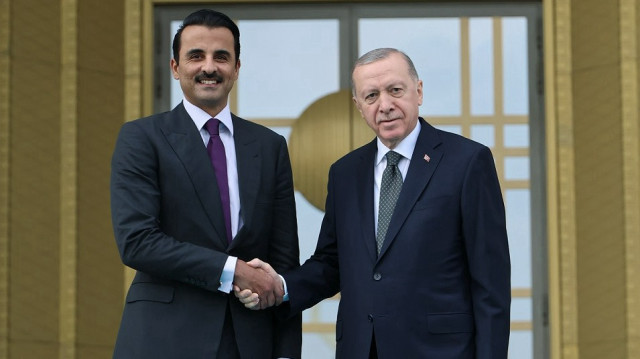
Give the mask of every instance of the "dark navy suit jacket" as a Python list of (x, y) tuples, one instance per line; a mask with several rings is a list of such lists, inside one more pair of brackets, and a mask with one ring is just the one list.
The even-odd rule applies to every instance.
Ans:
[(510, 326), (510, 263), (503, 202), (493, 158), (487, 147), (457, 135), (438, 130), (420, 118), (421, 129), (410, 164), (380, 255), (376, 253), (374, 222), (374, 164), (377, 148), (375, 140), (338, 160), (330, 169), (325, 213), (315, 254), (299, 268), (284, 275), (288, 288), (291, 310), (295, 312), (310, 307), (323, 299), (341, 292), (336, 328), (337, 359), (367, 359), (374, 333), (379, 357), (383, 359), (401, 358), (472, 359), (506, 359)]
[(227, 242), (216, 178), (200, 134), (181, 103), (172, 111), (129, 122), (122, 126), (112, 159), (111, 190), (112, 217), (116, 241), (123, 263), (138, 270), (128, 293), (113, 358), (224, 358), (225, 353), (218, 352), (226, 310), (229, 306), (241, 358), (301, 357), (301, 316), (282, 321), (274, 310), (252, 311), (244, 308), (234, 295), (218, 291), (220, 276), (228, 256), (232, 255), (247, 261), (257, 257), (267, 261), (278, 271), (285, 271), (300, 266), (292, 175), (286, 143), (283, 137), (266, 128), (233, 116), (241, 208), (244, 224), (230, 245)]

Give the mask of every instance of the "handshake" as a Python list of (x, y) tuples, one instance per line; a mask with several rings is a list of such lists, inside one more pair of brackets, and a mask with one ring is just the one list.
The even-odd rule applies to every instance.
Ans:
[(254, 310), (265, 309), (282, 303), (284, 295), (284, 285), (283, 281), (276, 271), (267, 263), (256, 258), (248, 262), (237, 259), (233, 285), (233, 290), (235, 295), (246, 308)]

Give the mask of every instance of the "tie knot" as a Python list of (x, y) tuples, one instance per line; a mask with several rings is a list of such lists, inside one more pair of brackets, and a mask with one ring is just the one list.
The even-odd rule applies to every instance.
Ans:
[(402, 157), (399, 153), (393, 151), (389, 151), (386, 155), (387, 161), (387, 165), (390, 165), (397, 166), (399, 162)]
[(205, 126), (210, 135), (219, 135), (219, 126), (220, 122), (218, 119), (213, 118), (209, 120), (208, 120)]

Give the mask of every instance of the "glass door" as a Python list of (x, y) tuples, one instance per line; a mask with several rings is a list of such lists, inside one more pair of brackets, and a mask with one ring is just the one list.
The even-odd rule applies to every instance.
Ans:
[[(489, 146), (494, 154), (505, 201), (512, 268), (512, 313), (510, 358), (548, 358), (547, 292), (546, 273), (544, 134), (542, 104), (541, 21), (540, 6), (528, 4), (461, 4), (454, 6), (416, 3), (408, 6), (390, 3), (362, 4), (341, 3), (329, 5), (216, 5), (215, 9), (226, 13), (236, 20), (240, 29), (242, 50), (240, 77), (230, 97), (231, 111), (243, 118), (271, 127), (289, 140), (295, 181), (301, 256), (302, 263), (314, 252), (322, 216), (327, 171), (312, 172), (304, 166), (309, 160), (321, 162), (325, 168), (343, 154), (373, 138), (374, 132), (360, 129), (363, 125), (350, 106), (350, 67), (358, 56), (376, 47), (396, 47), (411, 57), (424, 84), (424, 100), (420, 115), (436, 127), (468, 137)], [(182, 95), (169, 70), (170, 44), (182, 18), (199, 7), (158, 6), (156, 10), (157, 48), (155, 111), (166, 111), (181, 101)], [(335, 324), (339, 294), (303, 312), (303, 358), (333, 358), (335, 345)]]

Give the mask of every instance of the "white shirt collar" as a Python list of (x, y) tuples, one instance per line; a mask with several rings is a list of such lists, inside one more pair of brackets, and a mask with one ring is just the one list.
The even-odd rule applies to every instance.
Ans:
[[(200, 108), (192, 104), (185, 98), (183, 98), (183, 104), (187, 112), (195, 124), (197, 129), (201, 130), (208, 120), (212, 118), (210, 115)], [(229, 107), (228, 102), (227, 105), (214, 117), (220, 121), (228, 129), (233, 137), (233, 124)]]
[[(420, 131), (421, 126), (419, 119), (415, 127), (408, 136), (403, 139), (393, 150), (403, 156), (403, 158), (410, 160), (412, 156)], [(379, 165), (382, 160), (390, 149), (383, 144), (379, 138), (377, 138), (377, 148), (376, 165)]]

